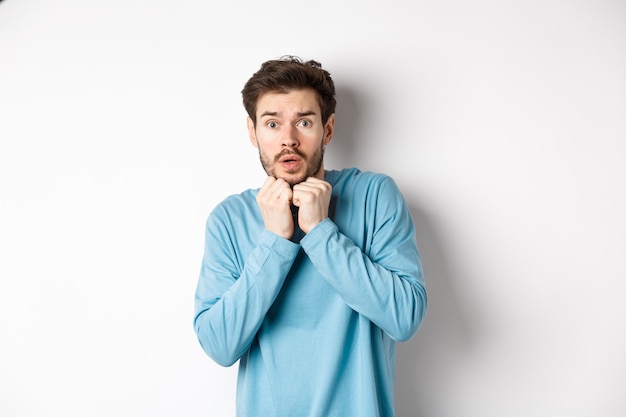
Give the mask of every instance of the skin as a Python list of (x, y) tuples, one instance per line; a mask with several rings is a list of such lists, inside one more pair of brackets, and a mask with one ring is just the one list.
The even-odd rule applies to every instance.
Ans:
[(331, 115), (326, 123), (322, 123), (321, 111), (314, 89), (291, 90), (287, 93), (265, 93), (257, 101), (256, 126), (250, 117), (247, 121), (249, 137), (252, 145), (258, 149), (261, 162), (268, 175), (257, 196), (257, 202), (261, 211), (266, 229), (286, 239), (292, 238), (295, 228), (291, 209), (292, 205), (299, 208), (297, 222), (301, 230), (307, 233), (328, 216), (328, 210), (332, 189), (331, 185), (325, 181), (325, 171), (323, 163), (324, 148), (332, 139), (334, 130), (335, 116)]

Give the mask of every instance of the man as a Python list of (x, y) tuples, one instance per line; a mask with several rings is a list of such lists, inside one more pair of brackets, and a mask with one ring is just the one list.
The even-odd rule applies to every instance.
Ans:
[(228, 197), (214, 209), (207, 219), (205, 249), (195, 300), (195, 330), (203, 350), (220, 365), (229, 366), (239, 361), (237, 389), (237, 416), (340, 417), (394, 416), (395, 342), (409, 339), (419, 328), (426, 310), (426, 292), (411, 216), (402, 195), (390, 177), (357, 169), (325, 170), (323, 158), (325, 147), (333, 138), (335, 123), (335, 87), (329, 73), (316, 61), (305, 62), (293, 56), (265, 62), (246, 84), (242, 92), (250, 141), (259, 151), (260, 160), (268, 176), (260, 188)]

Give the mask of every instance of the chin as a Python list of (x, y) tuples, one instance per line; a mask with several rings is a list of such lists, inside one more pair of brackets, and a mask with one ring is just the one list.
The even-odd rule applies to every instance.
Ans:
[(304, 182), (307, 178), (306, 176), (302, 176), (290, 175), (286, 174), (288, 175), (282, 175), (279, 177), (286, 181), (289, 185), (293, 187), (295, 185)]
[(288, 172), (282, 171), (278, 171), (275, 176), (282, 179), (288, 183), (292, 186), (300, 183), (305, 181), (309, 176), (306, 171)]

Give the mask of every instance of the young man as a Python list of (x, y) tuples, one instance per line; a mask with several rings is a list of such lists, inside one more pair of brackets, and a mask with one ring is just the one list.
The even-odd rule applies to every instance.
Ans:
[(214, 209), (207, 219), (205, 251), (195, 298), (195, 330), (203, 350), (220, 365), (229, 366), (239, 361), (237, 392), (237, 417), (302, 417), (394, 417), (395, 342), (410, 339), (422, 322), (426, 308), (426, 290), (410, 212), (394, 181), (388, 176), (354, 169), (324, 170), (324, 148), (333, 138), (335, 119), (335, 87), (329, 73), (317, 62), (287, 57), (266, 62), (249, 80), (242, 91), (250, 141), (258, 149), (261, 162), (268, 176), (260, 188), (228, 197)]

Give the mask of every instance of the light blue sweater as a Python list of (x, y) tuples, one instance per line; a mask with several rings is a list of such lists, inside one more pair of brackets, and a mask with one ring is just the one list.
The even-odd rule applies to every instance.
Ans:
[(327, 171), (325, 180), (333, 186), (329, 216), (306, 235), (300, 231), (289, 241), (266, 230), (255, 198), (258, 190), (250, 190), (227, 198), (213, 210), (207, 220), (205, 251), (196, 293), (194, 327), (203, 350), (220, 365), (229, 366), (239, 360), (237, 391), (237, 417), (394, 417), (395, 342), (409, 339), (418, 329), (426, 312), (426, 294), (423, 275), (410, 212), (396, 185), (389, 176), (353, 169)]

